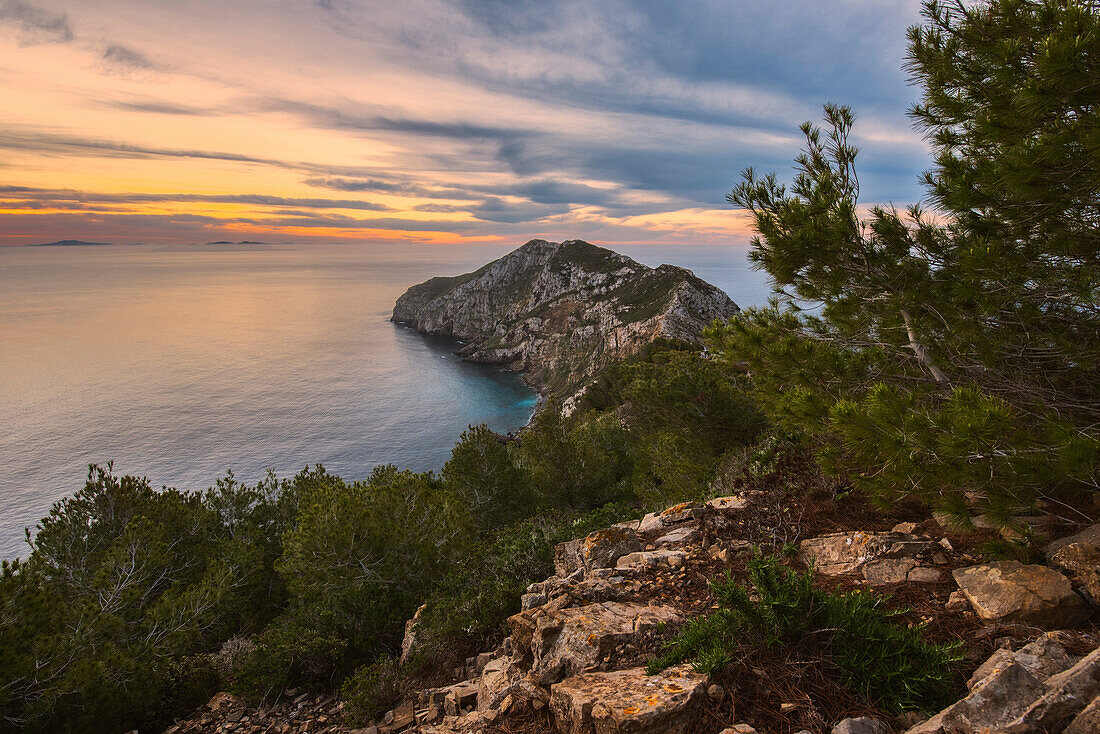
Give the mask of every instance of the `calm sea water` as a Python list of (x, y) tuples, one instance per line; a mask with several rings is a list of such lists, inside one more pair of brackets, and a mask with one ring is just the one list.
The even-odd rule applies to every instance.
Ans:
[[(497, 431), (515, 431), (528, 421), (537, 398), (514, 374), (456, 359), (451, 341), (427, 338), (387, 321), (395, 299), (409, 286), (429, 277), (467, 272), (505, 253), (510, 247), (338, 245), (256, 246), (252, 248), (121, 246), (94, 247), (0, 248), (0, 527), (0, 559), (27, 555), (22, 531), (47, 513), (53, 502), (81, 488), (89, 463), (114, 462), (115, 472), (145, 475), (155, 484), (202, 490), (230, 469), (241, 479), (255, 482), (271, 467), (284, 477), (314, 462), (351, 480), (365, 477), (373, 466), (387, 462), (418, 470), (439, 469), (465, 426), (484, 422)], [(766, 300), (764, 278), (748, 269), (742, 248), (637, 246), (616, 248), (650, 266), (666, 262), (684, 266), (728, 292), (742, 307)]]

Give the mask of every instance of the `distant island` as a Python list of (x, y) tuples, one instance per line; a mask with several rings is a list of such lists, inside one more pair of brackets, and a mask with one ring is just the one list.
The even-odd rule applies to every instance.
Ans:
[(567, 411), (596, 376), (614, 362), (639, 352), (643, 346), (660, 338), (697, 343), (704, 328), (717, 319), (730, 319), (740, 309), (725, 293), (682, 268), (665, 264), (653, 269), (620, 254), (576, 239), (558, 243), (533, 239), (521, 247), (471, 273), (452, 277), (436, 277), (408, 289), (396, 302), (391, 320), (427, 334), (453, 337), (467, 343), (459, 354), (471, 361), (498, 364), (523, 373), (528, 383), (545, 393), (554, 392), (564, 398)]
[(213, 241), (205, 243), (208, 245), (262, 245), (267, 243), (256, 241), (249, 241), (247, 240), (236, 242), (222, 240), (220, 241)]
[(96, 242), (77, 240), (71, 240), (67, 239), (44, 243), (27, 244), (26, 247), (43, 247), (66, 246), (108, 246), (114, 243)]

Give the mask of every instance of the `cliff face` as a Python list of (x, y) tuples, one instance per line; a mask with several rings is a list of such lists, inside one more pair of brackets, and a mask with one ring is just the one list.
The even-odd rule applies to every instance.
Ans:
[(716, 319), (732, 317), (740, 309), (725, 293), (695, 276), (689, 270), (665, 264), (652, 269), (618, 253), (578, 240), (554, 243), (536, 239), (472, 273), (448, 278), (434, 278), (408, 289), (397, 301), (391, 319), (428, 334), (452, 336), (468, 343), (460, 354), (473, 361), (501, 364), (525, 373), (535, 386), (569, 396), (586, 386), (596, 374), (615, 360), (634, 353), (645, 344), (659, 338), (697, 341), (703, 328)]

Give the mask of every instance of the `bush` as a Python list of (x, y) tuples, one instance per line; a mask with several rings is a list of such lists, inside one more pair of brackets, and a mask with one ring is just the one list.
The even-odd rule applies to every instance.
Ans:
[(340, 695), (346, 704), (345, 715), (348, 723), (354, 726), (364, 726), (369, 722), (380, 717), (399, 703), (401, 698), (399, 667), (393, 658), (385, 657), (369, 665), (362, 666), (346, 679), (340, 689)]
[(348, 643), (332, 630), (332, 624), (310, 624), (304, 621), (285, 618), (274, 622), (255, 639), (255, 646), (245, 658), (238, 672), (233, 686), (234, 690), (253, 700), (261, 700), (278, 695), (286, 688), (302, 686), (313, 690), (331, 688), (350, 667), (345, 663)]
[(711, 615), (691, 620), (666, 646), (662, 656), (648, 664), (651, 673), (689, 659), (697, 670), (710, 675), (738, 661), (747, 646), (784, 646), (798, 649), (800, 655), (820, 654), (848, 689), (871, 704), (892, 710), (935, 710), (950, 702), (955, 665), (961, 660), (960, 644), (944, 645), (931, 644), (923, 638), (921, 628), (900, 625), (891, 620), (906, 610), (889, 610), (884, 599), (867, 592), (834, 593), (822, 591), (813, 587), (812, 573), (798, 573), (782, 566), (779, 558), (756, 555), (749, 563), (751, 588), (737, 584), (728, 576), (711, 584), (720, 609)]

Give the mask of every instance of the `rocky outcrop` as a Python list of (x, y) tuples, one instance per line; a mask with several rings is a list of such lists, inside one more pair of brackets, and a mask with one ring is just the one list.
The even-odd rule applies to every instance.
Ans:
[(395, 303), (392, 320), (428, 334), (445, 335), (467, 343), (460, 353), (469, 360), (499, 364), (524, 373), (534, 385), (568, 397), (587, 386), (594, 376), (614, 361), (637, 352), (645, 344), (659, 338), (697, 341), (703, 328), (715, 320), (733, 316), (739, 309), (727, 295), (685, 269), (668, 265), (650, 268), (629, 258), (579, 240), (554, 243), (534, 239), (518, 249), (472, 273), (453, 277), (437, 277), (410, 288)]
[[(757, 720), (755, 680), (761, 685), (779, 669), (747, 669), (754, 677), (732, 686), (723, 677), (712, 681), (683, 664), (649, 676), (643, 667), (682, 620), (714, 610), (706, 581), (745, 566), (734, 558), (760, 539), (753, 529), (768, 506), (766, 493), (750, 492), (700, 503), (684, 503), (562, 543), (555, 549), (556, 574), (526, 588), (521, 611), (508, 619), (508, 636), (494, 649), (467, 659), (446, 685), (410, 693), (400, 705), (366, 728), (353, 730), (342, 721), (342, 703), (287, 692), (278, 705), (251, 708), (226, 693), (168, 731), (174, 734), (329, 732), (335, 734), (493, 734), (514, 731), (620, 734), (723, 731), (738, 734), (808, 731), (871, 734), (911, 727), (908, 734), (955, 734), (1057, 732), (1095, 732), (1100, 713), (1100, 651), (1091, 632), (1062, 630), (1037, 634), (1030, 625), (1045, 627), (1080, 617), (1058, 611), (1085, 608), (1063, 575), (1047, 567), (1007, 563), (975, 566), (976, 557), (940, 538), (917, 532), (928, 524), (900, 523), (891, 530), (840, 531), (806, 539), (799, 545), (805, 564), (815, 561), (823, 582), (870, 586), (892, 584), (890, 592), (933, 600), (920, 613), (938, 605), (950, 627), (960, 623), (998, 647), (973, 673), (960, 700), (921, 724), (916, 713), (896, 719), (860, 707), (826, 719), (819, 694), (783, 689), (783, 698), (768, 705), (787, 727)], [(981, 610), (1000, 609), (1015, 599), (1027, 610), (1023, 617), (981, 615)], [(408, 624), (404, 649), (415, 650), (419, 624)], [(953, 576), (961, 589), (948, 598)]]

